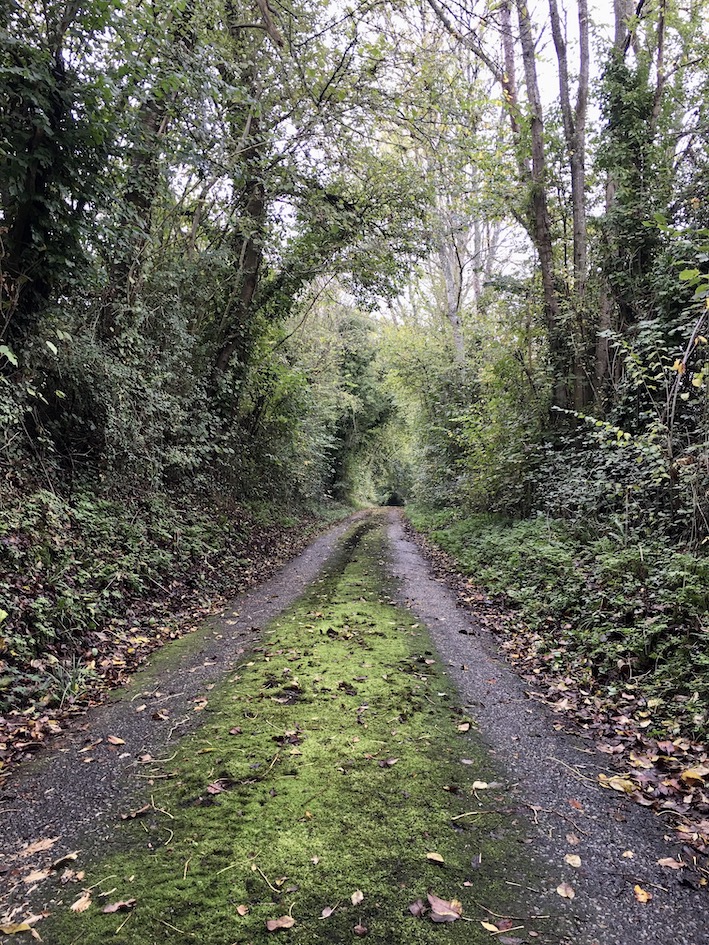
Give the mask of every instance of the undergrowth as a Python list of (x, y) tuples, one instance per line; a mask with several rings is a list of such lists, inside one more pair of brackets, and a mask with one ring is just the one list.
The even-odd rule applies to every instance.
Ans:
[[(204, 942), (213, 945), (267, 942), (266, 921), (291, 915), (296, 925), (276, 935), (288, 943), (352, 942), (365, 933), (369, 941), (397, 945), (433, 942), (474, 943), (490, 939), (480, 923), (492, 914), (525, 916), (514, 924), (532, 929), (533, 904), (513, 903), (514, 880), (529, 886), (521, 823), (515, 818), (487, 754), (476, 739), (458, 730), (469, 727), (439, 666), (432, 660), (429, 637), (410, 615), (383, 598), (379, 569), (382, 534), (366, 525), (358, 528), (335, 567), (295, 606), (265, 630), (264, 642), (227, 681), (208, 694), (209, 721), (164, 763), (143, 766), (156, 777), (137, 804), (151, 803), (147, 816), (119, 826), (112, 844), (115, 851), (90, 868), (84, 884), (93, 888), (89, 909), (79, 916), (68, 911), (79, 890), (61, 889), (41, 933), (56, 945), (79, 941), (84, 945)], [(429, 893), (462, 901), (464, 919), (444, 928), (412, 915), (408, 906)], [(135, 899), (130, 914), (102, 914), (106, 902)], [(443, 862), (430, 861), (428, 853), (438, 853)]]
[(76, 699), (102, 676), (114, 674), (133, 661), (140, 650), (173, 634), (168, 625), (171, 612), (195, 609), (224, 594), (233, 594), (253, 581), (256, 572), (275, 566), (300, 548), (327, 515), (343, 515), (344, 508), (295, 513), (272, 509), (248, 509), (212, 497), (178, 496), (152, 492), (136, 496), (106, 496), (86, 489), (67, 499), (44, 489), (30, 494), (6, 492), (0, 507), (0, 713), (34, 704), (52, 706)]
[(615, 538), (590, 535), (563, 522), (542, 517), (524, 520), (509, 520), (489, 515), (409, 508), (410, 522), (453, 557), (465, 574), (470, 575), (491, 594), (500, 595), (517, 610), (522, 621), (541, 634), (541, 648), (561, 672), (572, 667), (610, 695), (630, 679), (654, 701), (655, 709), (652, 734), (682, 731), (705, 740), (709, 735), (709, 559), (675, 549), (666, 538), (621, 541)]

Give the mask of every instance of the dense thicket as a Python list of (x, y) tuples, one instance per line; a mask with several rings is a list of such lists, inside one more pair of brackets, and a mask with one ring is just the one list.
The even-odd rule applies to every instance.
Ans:
[[(701, 552), (709, 533), (709, 420), (706, 393), (709, 281), (706, 0), (614, 0), (612, 14), (577, 0), (564, 10), (556, 0), (377, 2), (210, 0), (196, 7), (182, 0), (0, 1), (1, 266), (0, 359), (0, 455), (7, 541), (36, 545), (23, 531), (23, 507), (53, 495), (70, 517), (87, 496), (210, 495), (301, 506), (328, 497), (398, 502), (408, 498), (433, 507), (560, 519), (579, 543), (604, 536), (624, 547), (662, 540)], [(14, 622), (17, 604), (6, 584), (4, 629), (36, 644), (31, 618)], [(52, 563), (54, 536), (42, 534), (35, 554)], [(686, 614), (661, 625), (679, 627)]]

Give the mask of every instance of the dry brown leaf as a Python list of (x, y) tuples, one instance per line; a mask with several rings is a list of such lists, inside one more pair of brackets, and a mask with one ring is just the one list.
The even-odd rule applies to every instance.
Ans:
[(351, 903), (355, 906), (361, 903), (364, 899), (364, 895), (362, 891), (358, 889), (351, 896)]
[(643, 889), (638, 885), (634, 885), (634, 895), (636, 900), (641, 903), (647, 903), (653, 899), (653, 894)]
[(136, 899), (132, 897), (132, 899), (121, 901), (106, 905), (102, 910), (103, 913), (108, 914), (130, 911), (133, 909), (136, 904)]
[(436, 852), (427, 852), (426, 855), (426, 859), (432, 862), (443, 864), (445, 862), (443, 856)]
[(236, 907), (237, 914), (242, 917), (247, 915), (250, 910), (249, 906), (245, 904), (241, 904)]
[(575, 896), (575, 892), (573, 888), (567, 883), (563, 882), (555, 889), (559, 896), (572, 900)]
[(670, 857), (666, 857), (657, 860), (658, 865), (675, 870), (679, 870), (685, 868), (686, 864), (682, 862)]
[(379, 766), (385, 768), (391, 767), (398, 762), (398, 758), (389, 757), (385, 759), (378, 762)]
[(113, 745), (125, 745), (125, 740), (117, 736), (113, 735), (108, 735), (106, 741)]
[(580, 841), (579, 837), (573, 833), (566, 834), (566, 841), (571, 845), (574, 846), (579, 845)]
[(80, 851), (77, 850), (64, 855), (53, 862), (50, 867), (52, 871), (56, 871), (66, 866), (77, 859)]
[(39, 882), (45, 879), (49, 876), (50, 871), (49, 868), (41, 870), (35, 870), (22, 879), (24, 884), (31, 884)]
[(91, 893), (89, 889), (88, 891), (83, 891), (82, 895), (70, 906), (72, 912), (81, 913), (87, 910), (91, 904)]
[(581, 858), (576, 854), (566, 854), (564, 857), (564, 861), (570, 866), (577, 869), (581, 867)]
[(354, 926), (353, 930), (354, 934), (360, 937), (365, 937), (368, 933), (367, 927), (361, 924), (357, 924), (359, 925)]
[(330, 907), (328, 906), (323, 909), (320, 916), (321, 919), (325, 919), (330, 917), (333, 914), (337, 907)]
[(428, 894), (427, 898), (431, 907), (431, 920), (437, 923), (452, 922), (457, 920), (462, 915), (462, 905), (456, 898), (449, 901), (444, 900), (434, 894)]
[(59, 839), (58, 835), (57, 837), (38, 840), (24, 848), (19, 854), (21, 858), (25, 858), (40, 852), (50, 849)]
[(415, 917), (422, 917), (426, 910), (426, 907), (420, 899), (415, 902), (409, 905), (408, 908), (411, 914)]
[(269, 932), (292, 928), (295, 924), (295, 919), (289, 915), (285, 915), (275, 919), (266, 921), (266, 927)]

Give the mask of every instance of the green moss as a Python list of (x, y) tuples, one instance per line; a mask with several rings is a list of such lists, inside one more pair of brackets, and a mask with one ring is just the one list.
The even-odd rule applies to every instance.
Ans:
[[(204, 727), (181, 742), (176, 758), (150, 769), (157, 776), (145, 794), (155, 808), (148, 816), (120, 825), (111, 855), (91, 868), (85, 884), (94, 886), (94, 904), (83, 915), (70, 914), (67, 893), (43, 928), (52, 943), (139, 945), (194, 942), (210, 945), (263, 942), (273, 934), (298, 944), (354, 940), (353, 927), (362, 922), (374, 943), (423, 943), (440, 939), (443, 927), (410, 915), (408, 905), (428, 892), (462, 901), (467, 919), (445, 927), (447, 942), (472, 943), (490, 940), (479, 920), (489, 917), (485, 910), (528, 918), (512, 900), (513, 881), (527, 884), (522, 829), (502, 788), (473, 790), (473, 781), (493, 782), (500, 778), (475, 736), (457, 731), (463, 718), (441, 668), (432, 661), (429, 637), (409, 614), (383, 599), (381, 570), (382, 536), (377, 526), (361, 525), (349, 537), (336, 564), (295, 607), (266, 629), (262, 646), (210, 696)], [(132, 914), (102, 915), (101, 904), (131, 897), (138, 901)], [(267, 933), (265, 921), (291, 912), (297, 923), (291, 931)], [(426, 860), (429, 851), (441, 854), (443, 866)], [(353, 907), (350, 895), (360, 888), (364, 901)], [(338, 907), (328, 919), (319, 918), (326, 907)], [(238, 905), (249, 905), (248, 916), (238, 916)], [(223, 788), (222, 793), (210, 794), (209, 784)]]

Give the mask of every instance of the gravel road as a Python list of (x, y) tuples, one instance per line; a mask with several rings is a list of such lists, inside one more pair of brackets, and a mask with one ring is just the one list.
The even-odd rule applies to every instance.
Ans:
[[(435, 645), (469, 715), (476, 720), (481, 735), (509, 780), (511, 798), (527, 819), (529, 845), (539, 864), (537, 887), (531, 877), (528, 895), (554, 915), (567, 914), (568, 945), (709, 945), (707, 893), (681, 885), (682, 875), (657, 865), (657, 860), (680, 853), (659, 818), (597, 784), (597, 774), (604, 771), (603, 758), (590, 744), (563, 731), (564, 719), (528, 697), (527, 688), (498, 653), (494, 639), (457, 605), (454, 593), (434, 577), (415, 543), (406, 537), (399, 511), (378, 512), (389, 531), (389, 566), (399, 599), (429, 627)], [(158, 654), (112, 702), (88, 713), (74, 729), (3, 785), (0, 801), (5, 872), (11, 868), (21, 847), (43, 838), (59, 838), (46, 855), (48, 863), (79, 846), (82, 861), (114, 840), (118, 813), (127, 809), (141, 779), (140, 756), (169, 757), (175, 740), (197, 726), (208, 710), (209, 691), (260, 639), (259, 629), (285, 609), (315, 580), (351, 524), (353, 518), (325, 532), (274, 578), (237, 598), (222, 616)], [(573, 902), (559, 897), (555, 886), (567, 882), (576, 893)], [(633, 892), (636, 885), (652, 894), (651, 902), (638, 903)], [(581, 867), (571, 866), (564, 858), (569, 854), (580, 857)], [(21, 901), (22, 883), (15, 884), (15, 902)], [(111, 745), (107, 736), (117, 736), (123, 743)]]

